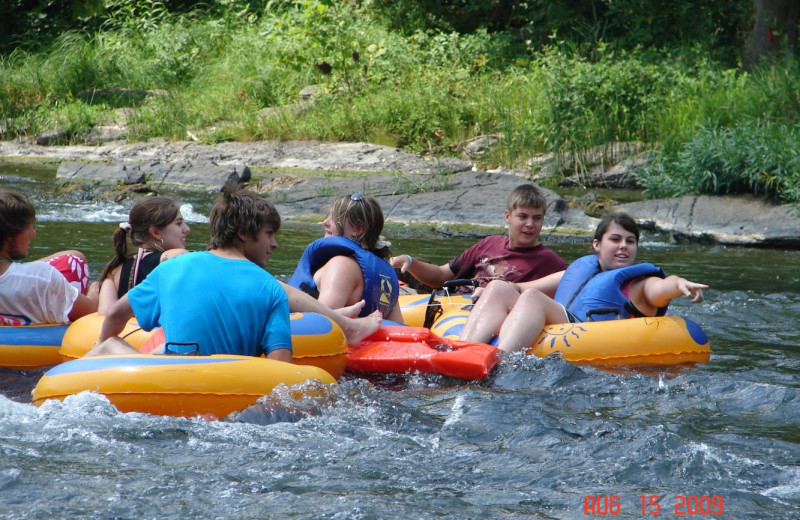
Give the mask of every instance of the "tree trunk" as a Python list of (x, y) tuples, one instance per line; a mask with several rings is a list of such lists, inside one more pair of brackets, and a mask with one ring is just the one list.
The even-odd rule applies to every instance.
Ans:
[(754, 12), (754, 23), (749, 37), (745, 45), (744, 63), (748, 68), (752, 68), (763, 58), (780, 52), (797, 53), (798, 45), (798, 23), (800, 19), (800, 0), (753, 0)]

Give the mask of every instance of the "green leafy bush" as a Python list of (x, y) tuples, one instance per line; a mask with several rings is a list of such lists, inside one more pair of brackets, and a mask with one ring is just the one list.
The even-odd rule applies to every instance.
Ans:
[(769, 123), (763, 120), (745, 120), (730, 127), (704, 126), (690, 139), (686, 142), (674, 156), (664, 157), (645, 173), (644, 183), (651, 195), (658, 197), (669, 197), (689, 193), (722, 194), (755, 193), (792, 202), (800, 202), (800, 150), (797, 145), (800, 141), (800, 127)]
[[(477, 162), (485, 167), (525, 168), (533, 156), (549, 152), (571, 159), (572, 167), (580, 172), (589, 150), (618, 141), (639, 141), (659, 152), (645, 178), (650, 194), (751, 191), (797, 200), (796, 147), (800, 109), (800, 61), (786, 57), (748, 73), (734, 67), (741, 48), (742, 14), (752, 10), (751, 2), (716, 0), (701, 3), (622, 0), (496, 2), (492, 0), (218, 0), (200, 4), (186, 0), (107, 0), (105, 10), (58, 15), (50, 8), (81, 3), (70, 0), (35, 0), (38, 22), (23, 14), (30, 31), (15, 24), (13, 37), (40, 35), (41, 40), (0, 54), (0, 117), (11, 130), (3, 135), (32, 135), (56, 125), (68, 128), (76, 140), (100, 120), (112, 119), (116, 106), (98, 96), (87, 105), (81, 93), (93, 89), (162, 89), (168, 92), (137, 105), (129, 125), (131, 139), (198, 137), (205, 140), (306, 139), (368, 141), (437, 154), (457, 154), (468, 139), (491, 133), (497, 144)], [(0, 7), (0, 15), (15, 16), (24, 6), (20, 0)], [(310, 84), (316, 88), (314, 100), (298, 100), (298, 93)]]
[(560, 154), (578, 154), (592, 147), (616, 141), (652, 141), (653, 126), (671, 92), (678, 87), (680, 80), (676, 73), (679, 69), (652, 64), (627, 53), (616, 53), (600, 47), (597, 59), (593, 61), (552, 49), (544, 56), (540, 65), (549, 126), (545, 143), (546, 150)]

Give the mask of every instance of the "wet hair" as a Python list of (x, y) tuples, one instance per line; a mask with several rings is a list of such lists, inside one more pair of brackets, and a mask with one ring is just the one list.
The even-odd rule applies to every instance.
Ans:
[(239, 245), (241, 241), (238, 235), (240, 231), (254, 239), (264, 226), (271, 226), (274, 232), (278, 233), (281, 222), (279, 213), (273, 204), (253, 193), (239, 188), (227, 186), (222, 189), (222, 194), (212, 208), (209, 219), (210, 225), (210, 240), (208, 246), (208, 250)]
[(506, 209), (510, 212), (519, 207), (541, 208), (546, 211), (547, 205), (547, 201), (541, 190), (536, 186), (532, 184), (524, 184), (517, 187), (512, 191), (507, 200), (507, 205)]
[(360, 194), (339, 196), (331, 202), (329, 215), (339, 234), (344, 236), (344, 225), (347, 221), (354, 226), (363, 226), (364, 230), (360, 235), (353, 237), (348, 237), (361, 244), (363, 248), (373, 252), (383, 258), (387, 258), (391, 255), (388, 248), (379, 244), (384, 225), (384, 216), (381, 208), (376, 199)]
[(20, 233), (28, 226), (35, 221), (35, 209), (25, 196), (20, 193), (13, 190), (4, 189), (0, 189), (0, 248), (4, 247), (6, 242)]
[(633, 218), (624, 212), (615, 212), (605, 215), (597, 225), (593, 239), (599, 242), (612, 223), (620, 226), (627, 231), (635, 235), (637, 243), (638, 243), (640, 235), (639, 227)]
[(114, 251), (114, 256), (105, 266), (98, 280), (101, 282), (111, 275), (113, 270), (124, 263), (129, 254), (127, 239), (129, 233), (131, 244), (136, 248), (142, 247), (150, 241), (150, 227), (162, 228), (173, 222), (178, 216), (180, 208), (177, 202), (169, 198), (157, 196), (143, 198), (136, 202), (130, 210), (127, 225), (123, 223), (114, 232), (112, 239)]

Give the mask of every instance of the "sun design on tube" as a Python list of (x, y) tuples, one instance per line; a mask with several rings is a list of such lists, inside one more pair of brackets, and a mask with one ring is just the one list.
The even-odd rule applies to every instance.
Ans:
[(569, 323), (554, 325), (549, 326), (545, 334), (543, 334), (537, 344), (543, 344), (546, 348), (548, 341), (550, 349), (554, 349), (559, 342), (563, 342), (563, 346), (567, 348), (571, 346), (570, 341), (579, 339), (582, 332), (586, 332), (586, 329), (577, 324)]

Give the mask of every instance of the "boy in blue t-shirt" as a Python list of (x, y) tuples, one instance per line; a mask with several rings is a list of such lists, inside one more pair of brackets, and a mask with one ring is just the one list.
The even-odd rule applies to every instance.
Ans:
[(275, 236), (280, 226), (280, 216), (272, 204), (249, 192), (225, 190), (211, 211), (209, 251), (185, 254), (160, 265), (143, 281), (114, 304), (103, 323), (99, 344), (90, 354), (139, 353), (136, 349), (117, 336), (131, 317), (135, 316), (143, 329), (150, 330), (157, 326), (163, 326), (166, 351), (179, 353), (251, 355), (291, 362), (292, 356), (288, 297), (278, 281), (264, 269), (272, 251), (277, 247)]

